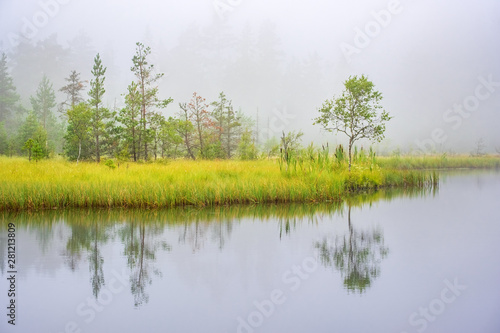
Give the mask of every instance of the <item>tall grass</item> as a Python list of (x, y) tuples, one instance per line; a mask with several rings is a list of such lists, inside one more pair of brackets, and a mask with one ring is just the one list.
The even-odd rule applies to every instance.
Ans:
[[(343, 163), (335, 163), (324, 153), (319, 152), (314, 161), (296, 157), (295, 164), (284, 171), (276, 161), (270, 160), (246, 161), (192, 161), (178, 160), (165, 163), (150, 163), (146, 164), (126, 163), (112, 169), (104, 164), (88, 163), (76, 164), (61, 160), (46, 160), (35, 163), (19, 158), (10, 158), (0, 157), (0, 210), (28, 210), (99, 207), (106, 208), (118, 207), (131, 208), (156, 208), (194, 205), (198, 207), (247, 203), (278, 203), (339, 201), (350, 193), (362, 190), (391, 186), (405, 187), (412, 186), (432, 186), (437, 176), (430, 173), (402, 170), (388, 170), (372, 165), (371, 161), (355, 164), (350, 174)], [(321, 166), (317, 163), (321, 155)]]
[(471, 168), (500, 168), (500, 158), (497, 156), (487, 155), (479, 157), (472, 157), (463, 155), (449, 156), (445, 154), (437, 156), (402, 156), (398, 155), (389, 157), (377, 157), (377, 163), (380, 167), (385, 168), (408, 170), (423, 169), (448, 169)]

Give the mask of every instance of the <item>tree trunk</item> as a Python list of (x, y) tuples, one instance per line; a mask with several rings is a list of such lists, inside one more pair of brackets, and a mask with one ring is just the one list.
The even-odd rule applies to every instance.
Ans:
[(133, 127), (132, 130), (132, 147), (134, 162), (137, 162), (136, 148), (135, 131), (135, 127)]
[(80, 156), (81, 156), (81, 140), (79, 140), (79, 150), (77, 160), (77, 164), (78, 164)]
[(100, 163), (100, 157), (99, 140), (99, 135), (96, 135), (96, 159), (97, 163)]
[(349, 166), (348, 168), (350, 173), (351, 169), (351, 165), (352, 155), (351, 157), (352, 144), (353, 144), (351, 140), (349, 142)]

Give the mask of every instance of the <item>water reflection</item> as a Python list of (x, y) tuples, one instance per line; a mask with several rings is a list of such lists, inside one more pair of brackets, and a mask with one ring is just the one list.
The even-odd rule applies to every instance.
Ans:
[[(69, 271), (76, 272), (81, 265), (88, 265), (91, 291), (96, 300), (105, 284), (105, 259), (110, 260), (110, 254), (102, 251), (105, 245), (112, 245), (113, 249), (118, 248), (126, 263), (129, 276), (129, 289), (134, 298), (134, 307), (139, 307), (149, 302), (148, 288), (156, 280), (162, 278), (161, 266), (157, 262), (158, 254), (186, 248), (193, 254), (205, 251), (207, 247), (215, 247), (220, 251), (226, 251), (225, 247), (231, 238), (234, 226), (240, 223), (244, 219), (260, 223), (277, 223), (275, 240), (281, 242), (283, 237), (293, 235), (295, 228), (303, 222), (315, 225), (336, 214), (343, 214), (345, 203), (331, 202), (319, 204), (265, 205), (251, 206), (217, 207), (198, 209), (193, 207), (165, 210), (93, 210), (45, 211), (37, 213), (3, 213), (0, 217), (1, 222), (0, 229), (4, 229), (8, 221), (15, 221), (18, 229), (35, 234), (38, 240), (38, 246), (43, 250), (50, 246), (59, 247), (58, 251)], [(429, 195), (433, 189), (405, 189), (362, 194), (346, 199), (348, 206), (347, 215), (348, 233), (326, 238), (314, 245), (319, 249), (321, 261), (325, 266), (332, 266), (340, 272), (344, 279), (344, 285), (348, 290), (361, 293), (367, 290), (371, 283), (380, 273), (380, 262), (388, 254), (381, 229), (368, 231), (358, 229), (351, 220), (351, 207), (369, 205), (377, 201), (403, 196), (409, 197)], [(5, 264), (5, 256), (1, 255), (2, 272)], [(64, 229), (55, 237), (55, 227)], [(172, 232), (177, 234), (176, 238), (168, 237)]]
[(388, 253), (388, 249), (384, 244), (383, 232), (380, 228), (368, 231), (357, 230), (353, 225), (351, 221), (351, 203), (348, 202), (348, 224), (349, 230), (347, 235), (338, 235), (333, 239), (325, 237), (321, 242), (317, 242), (314, 246), (318, 249), (321, 262), (326, 267), (333, 266), (340, 272), (343, 278), (344, 287), (349, 291), (363, 293), (370, 286), (373, 279), (379, 276), (381, 260), (386, 257)]

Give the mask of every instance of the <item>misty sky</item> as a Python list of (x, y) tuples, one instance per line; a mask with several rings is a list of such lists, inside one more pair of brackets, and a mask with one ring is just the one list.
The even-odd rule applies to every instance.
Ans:
[[(178, 109), (178, 103), (186, 101), (194, 91), (212, 101), (222, 89), (243, 112), (254, 117), (258, 108), (261, 129), (272, 123), (272, 134), (279, 136), (279, 130), (301, 129), (305, 132), (304, 143), (342, 142), (344, 137), (322, 132), (312, 121), (323, 101), (341, 93), (343, 82), (351, 75), (367, 75), (384, 97), (383, 106), (394, 118), (387, 126), (386, 140), (379, 145), (388, 149), (418, 147), (418, 143), (426, 142), (444, 150), (469, 152), (479, 138), (483, 138), (490, 151), (500, 146), (500, 0), (482, 0), (471, 2), (446, 0), (422, 1), (376, 1), (372, 0), (350, 1), (239, 0), (137, 1), (102, 0), (0, 0), (0, 49), (8, 54), (15, 51), (17, 38), (23, 34), (35, 43), (57, 33), (57, 41), (65, 46), (78, 35), (90, 37), (92, 49), (103, 54), (104, 64), (120, 73), (107, 78), (109, 103), (117, 103), (133, 78), (129, 69), (137, 40), (153, 47), (152, 62), (166, 75), (160, 85), (161, 97), (173, 97), (175, 102), (163, 112), (172, 116)], [(248, 30), (258, 36), (259, 29), (276, 33), (273, 45), (278, 48), (280, 70), (286, 72), (289, 81), (263, 63), (249, 68), (260, 73), (260, 80), (241, 82), (247, 75), (244, 65), (230, 71), (230, 77), (216, 78), (216, 70), (207, 71), (212, 77), (199, 82), (193, 79), (198, 71), (225, 66), (211, 54), (205, 63), (192, 64), (186, 50), (196, 54), (199, 43), (190, 43), (190, 30), (212, 42), (223, 40), (228, 32), (239, 38), (232, 51), (230, 42), (224, 46), (224, 53), (238, 53)], [(300, 80), (301, 75), (293, 75), (294, 63), (311, 63), (321, 63), (321, 81)], [(25, 82), (14, 76), (19, 91), (35, 91), (37, 82)], [(91, 57), (86, 68), (79, 68), (84, 79), (90, 79)], [(48, 76), (56, 85), (64, 79), (48, 72)], [(183, 81), (180, 69), (188, 68), (192, 71)], [(302, 72), (313, 66), (302, 66)], [(285, 86), (279, 92), (275, 85)], [(207, 52), (206, 48), (200, 47), (200, 52)], [(306, 72), (303, 77), (314, 77)], [(183, 52), (177, 51), (186, 45)]]

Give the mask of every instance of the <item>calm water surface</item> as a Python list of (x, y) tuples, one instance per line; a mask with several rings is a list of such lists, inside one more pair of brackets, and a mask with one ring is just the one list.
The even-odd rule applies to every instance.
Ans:
[[(341, 332), (500, 332), (500, 173), (487, 171), (472, 172), (442, 174), (439, 190), (383, 192), (355, 197), (343, 204), (220, 208), (204, 210), (190, 209), (167, 211), (55, 211), (33, 214), (2, 215), (0, 246), (1, 270), (0, 296), (2, 312), (0, 332)], [(7, 324), (7, 243), (6, 226), (11, 221), (17, 227), (16, 327)]]

